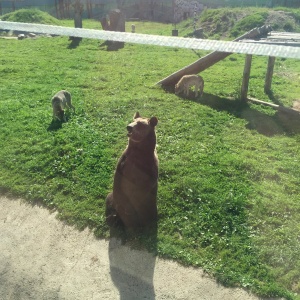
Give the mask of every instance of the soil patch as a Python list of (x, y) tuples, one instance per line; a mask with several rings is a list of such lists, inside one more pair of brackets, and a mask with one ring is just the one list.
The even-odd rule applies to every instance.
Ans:
[(241, 289), (232, 289), (221, 286), (213, 279), (207, 276), (201, 269), (189, 268), (184, 267), (175, 262), (154, 257), (151, 253), (132, 249), (126, 245), (122, 245), (120, 240), (113, 238), (109, 240), (97, 240), (91, 231), (85, 230), (80, 232), (73, 228), (64, 224), (56, 218), (56, 214), (37, 206), (32, 206), (19, 199), (13, 200), (0, 196), (0, 299), (5, 300), (28, 299), (45, 300), (68, 299), (72, 300), (93, 299), (110, 300), (121, 299), (125, 300), (156, 299), (227, 300), (258, 300), (258, 298)]

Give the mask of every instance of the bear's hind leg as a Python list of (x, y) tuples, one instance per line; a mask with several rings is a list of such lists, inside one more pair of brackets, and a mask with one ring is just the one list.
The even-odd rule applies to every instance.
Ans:
[(106, 223), (110, 226), (115, 226), (115, 227), (119, 226), (123, 226), (123, 223), (117, 213), (117, 212), (114, 207), (113, 202), (113, 193), (109, 193), (106, 199)]

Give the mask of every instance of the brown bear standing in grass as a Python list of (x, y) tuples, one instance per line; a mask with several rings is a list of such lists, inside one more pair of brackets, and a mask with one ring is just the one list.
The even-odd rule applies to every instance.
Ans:
[(159, 120), (155, 117), (149, 118), (142, 118), (138, 112), (134, 116), (133, 122), (127, 126), (129, 140), (128, 145), (119, 160), (115, 172), (113, 188), (113, 192), (108, 195), (106, 201), (106, 212), (107, 222), (110, 226), (121, 221), (126, 228), (132, 228), (145, 227), (156, 223), (157, 215), (157, 206), (156, 202), (158, 182), (158, 160), (156, 152), (156, 140), (155, 127)]

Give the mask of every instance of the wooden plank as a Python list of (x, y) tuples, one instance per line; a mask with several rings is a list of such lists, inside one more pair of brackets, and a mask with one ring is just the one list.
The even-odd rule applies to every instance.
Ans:
[(293, 37), (297, 37), (298, 36), (299, 38), (300, 34), (298, 33), (284, 32), (280, 32), (272, 31), (268, 34), (268, 37), (277, 36), (283, 36), (293, 38)]
[(241, 90), (241, 100), (246, 101), (247, 101), (247, 97), (249, 82), (251, 67), (252, 59), (252, 55), (246, 55), (245, 62), (244, 70), (243, 74), (243, 78)]
[(279, 105), (273, 103), (267, 102), (253, 98), (249, 98), (251, 97), (247, 98), (247, 100), (253, 103), (258, 104), (259, 104), (271, 107), (277, 110), (279, 109)]
[(269, 93), (271, 91), (271, 87), (272, 81), (273, 73), (275, 62), (275, 57), (269, 57), (268, 62), (267, 71), (265, 80), (265, 84), (264, 89), (265, 93)]
[(294, 36), (286, 35), (269, 35), (271, 36), (267, 36), (266, 39), (277, 39), (292, 40), (298, 40), (300, 39), (300, 35), (292, 35)]
[(247, 40), (243, 41), (244, 43), (259, 44), (274, 45), (283, 46), (300, 47), (300, 39), (297, 43), (297, 41), (293, 41), (275, 40), (271, 39), (269, 40), (257, 40), (259, 41)]
[(273, 108), (279, 111), (280, 111), (293, 114), (293, 115), (298, 116), (300, 117), (300, 112), (292, 108), (287, 107), (279, 105), (273, 103), (267, 102), (253, 98), (247, 98), (247, 101), (249, 101), (255, 104), (258, 104), (268, 106)]
[[(180, 79), (183, 75), (196, 74), (201, 72), (232, 54), (233, 53), (214, 51), (193, 63), (179, 70), (158, 82), (157, 84), (167, 86), (175, 85)], [(256, 38), (263, 35), (268, 33), (272, 29), (268, 26), (263, 26), (259, 28), (255, 28), (239, 37), (233, 41), (238, 41), (247, 38), (251, 39)]]

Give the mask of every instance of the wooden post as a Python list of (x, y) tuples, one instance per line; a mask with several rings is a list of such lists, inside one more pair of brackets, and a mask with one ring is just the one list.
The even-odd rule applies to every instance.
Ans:
[(264, 89), (265, 93), (269, 93), (271, 90), (272, 79), (274, 67), (275, 61), (275, 57), (270, 56), (268, 60), (267, 73), (266, 72), (265, 84)]
[(247, 97), (249, 82), (251, 66), (252, 59), (252, 55), (246, 55), (245, 62), (244, 70), (243, 75), (243, 80), (241, 90), (241, 100), (246, 101), (247, 101)]

